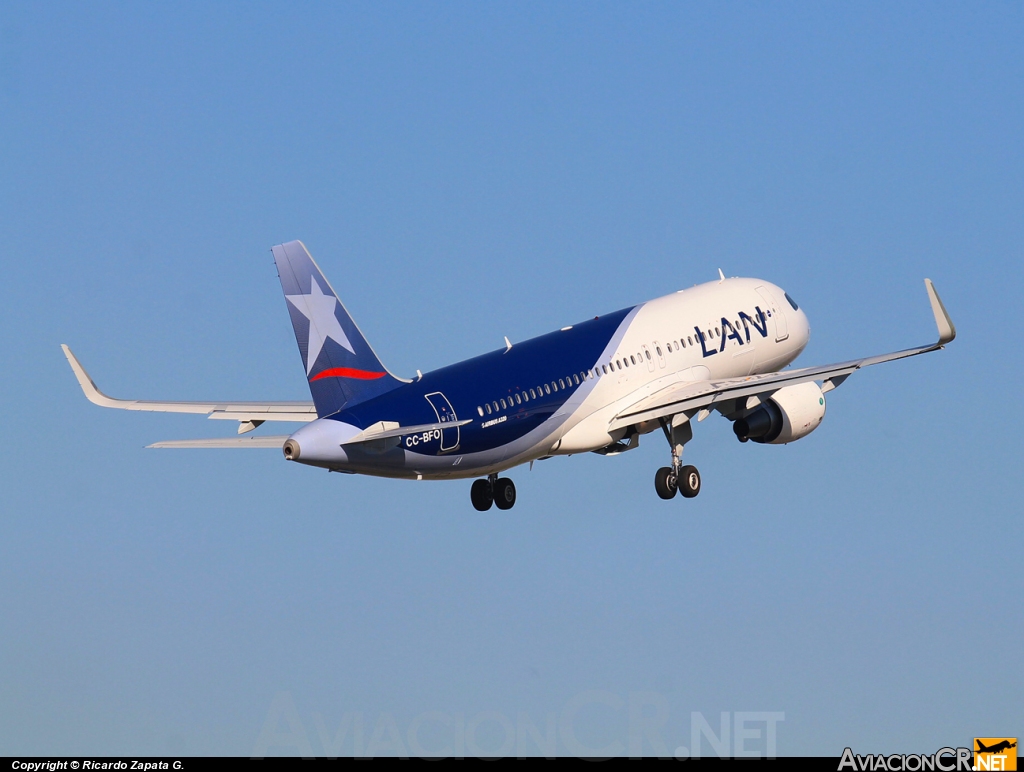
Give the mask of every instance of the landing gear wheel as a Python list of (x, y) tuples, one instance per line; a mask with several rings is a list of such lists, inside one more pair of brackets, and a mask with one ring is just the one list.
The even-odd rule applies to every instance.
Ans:
[(516, 499), (516, 490), (514, 484), (511, 479), (505, 478), (498, 478), (493, 487), (493, 494), (494, 502), (499, 509), (506, 510), (510, 509), (514, 506)]
[(662, 467), (656, 472), (655, 481), (655, 487), (659, 497), (666, 500), (674, 498), (677, 492), (677, 481), (674, 471), (669, 467)]
[(698, 470), (692, 465), (682, 466), (679, 474), (678, 483), (678, 488), (683, 497), (687, 498), (691, 498), (695, 497), (699, 494), (701, 486), (701, 479)]
[(483, 479), (478, 479), (472, 484), (471, 491), (471, 500), (475, 509), (479, 511), (486, 511), (490, 509), (494, 500), (494, 494), (492, 486), (489, 480)]

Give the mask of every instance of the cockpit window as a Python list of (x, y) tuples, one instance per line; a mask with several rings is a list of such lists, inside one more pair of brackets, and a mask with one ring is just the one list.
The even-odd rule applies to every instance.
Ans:
[(797, 303), (787, 294), (789, 293), (784, 293), (786, 299), (794, 310), (799, 310)]

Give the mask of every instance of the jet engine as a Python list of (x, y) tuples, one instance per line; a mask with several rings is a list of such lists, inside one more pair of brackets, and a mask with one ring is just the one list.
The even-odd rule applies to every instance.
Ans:
[(825, 399), (819, 386), (814, 381), (782, 388), (747, 415), (734, 421), (733, 429), (740, 442), (751, 441), (768, 444), (785, 444), (799, 439), (809, 434), (819, 426), (826, 412)]

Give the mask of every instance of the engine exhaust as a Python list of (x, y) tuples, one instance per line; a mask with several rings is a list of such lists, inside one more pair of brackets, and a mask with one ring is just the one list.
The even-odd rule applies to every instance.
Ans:
[(283, 453), (286, 460), (295, 461), (300, 457), (300, 448), (298, 443), (293, 439), (288, 439), (283, 446)]

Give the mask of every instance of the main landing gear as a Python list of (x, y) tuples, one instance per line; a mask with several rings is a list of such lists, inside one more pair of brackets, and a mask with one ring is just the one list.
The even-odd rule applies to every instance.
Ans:
[(681, 464), (681, 456), (685, 442), (692, 438), (692, 431), (688, 419), (680, 420), (677, 416), (670, 424), (662, 420), (661, 424), (672, 451), (672, 467), (661, 467), (655, 475), (655, 487), (659, 497), (666, 500), (674, 498), (678, 491), (684, 498), (694, 498), (699, 494), (701, 486), (700, 474), (695, 466)]
[(516, 500), (516, 489), (511, 479), (505, 478), (498, 478), (497, 474), (492, 474), (486, 479), (475, 480), (471, 488), (471, 500), (474, 508), (480, 511), (488, 511), (493, 503), (500, 509), (505, 510), (511, 509), (514, 505)]
[(679, 466), (677, 471), (670, 467), (663, 467), (658, 470), (655, 477), (655, 487), (658, 494), (662, 499), (672, 499), (678, 491), (684, 498), (692, 498), (698, 495), (701, 485), (701, 479), (698, 469), (691, 465)]

